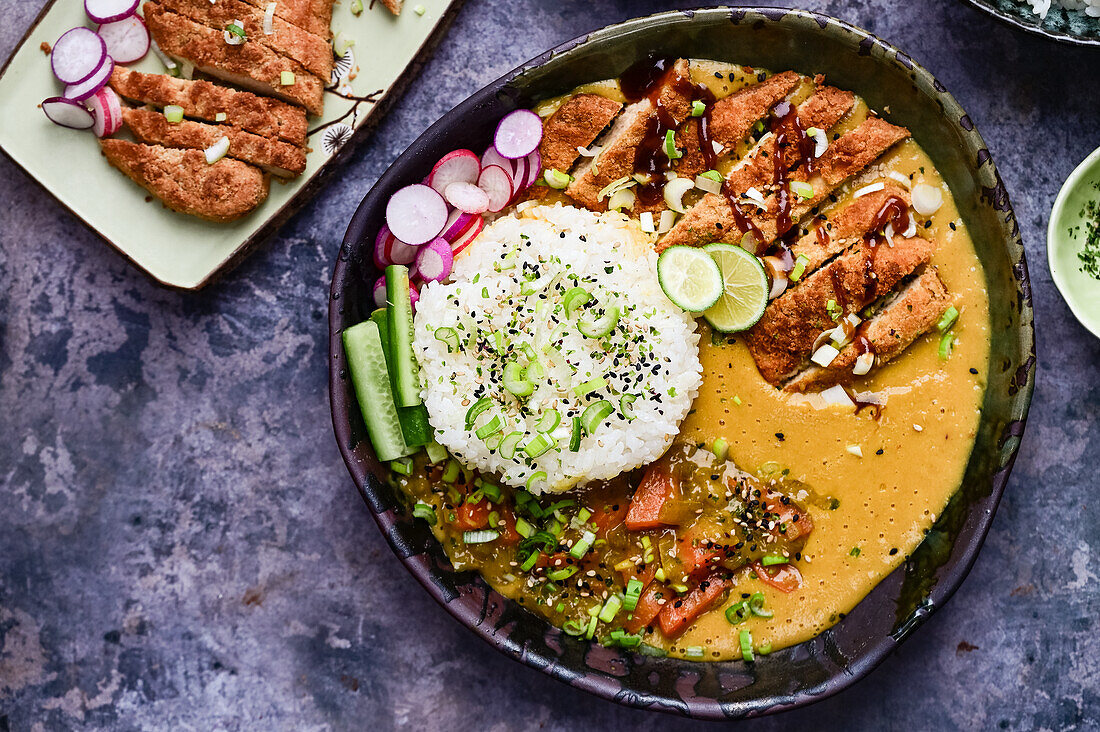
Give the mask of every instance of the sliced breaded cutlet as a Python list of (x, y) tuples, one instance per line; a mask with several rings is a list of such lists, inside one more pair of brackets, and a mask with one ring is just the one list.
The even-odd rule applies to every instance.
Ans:
[[(333, 8), (333, 0), (277, 0), (274, 13), (275, 17), (286, 21), (308, 32), (327, 40), (331, 38), (331, 31), (330, 27)], [(269, 0), (242, 0), (264, 12), (269, 4)]]
[[(319, 116), (323, 111), (323, 90), (326, 82), (307, 71), (301, 64), (277, 53), (257, 42), (247, 41), (239, 45), (225, 44), (223, 32), (198, 23), (147, 0), (144, 6), (146, 23), (153, 38), (165, 53), (175, 58), (189, 62), (199, 71), (259, 93), (271, 95), (281, 100), (302, 106), (310, 113)], [(284, 71), (293, 74), (293, 84), (282, 84)]]
[(258, 42), (284, 56), (297, 61), (305, 68), (323, 80), (329, 80), (333, 67), (333, 51), (329, 40), (304, 30), (276, 16), (272, 20), (272, 32), (269, 36), (263, 32), (264, 11), (239, 0), (218, 0), (214, 3), (204, 0), (154, 0), (157, 4), (172, 12), (185, 16), (192, 20), (222, 32), (229, 23), (239, 22), (248, 40)]
[(936, 245), (926, 239), (895, 237), (892, 245), (867, 242), (852, 248), (772, 301), (757, 324), (746, 333), (746, 344), (761, 374), (769, 383), (779, 387), (807, 366), (815, 343), (821, 334), (837, 325), (828, 306), (830, 300), (846, 313), (858, 312), (879, 297), (887, 294), (900, 282), (932, 258)]
[(596, 94), (579, 94), (564, 102), (544, 123), (540, 153), (543, 168), (568, 173), (580, 156), (578, 147), (589, 147), (624, 107), (621, 103)]
[(794, 91), (801, 84), (803, 77), (792, 71), (784, 71), (755, 84), (743, 88), (716, 102), (710, 111), (708, 129), (712, 140), (727, 149), (735, 146), (747, 138), (756, 122), (764, 118), (773, 107)]
[(225, 114), (225, 123), (261, 136), (281, 139), (295, 145), (304, 146), (307, 132), (306, 112), (300, 107), (266, 97), (217, 85), (207, 81), (179, 79), (162, 74), (146, 74), (115, 65), (109, 84), (120, 95), (131, 100), (160, 107), (171, 105), (181, 106), (186, 116), (213, 122), (218, 120), (218, 114)]
[[(870, 345), (870, 350), (874, 355), (874, 368), (880, 367), (901, 353), (922, 335), (932, 329), (951, 304), (949, 293), (933, 267), (925, 265), (887, 301), (858, 331)], [(842, 349), (826, 368), (815, 364), (801, 372), (783, 387), (788, 391), (821, 390), (837, 384), (849, 384), (857, 377), (852, 373), (861, 350), (853, 342)]]
[[(657, 113), (656, 104), (648, 97), (627, 105), (600, 142), (602, 149), (596, 159), (586, 158), (577, 168), (574, 180), (565, 191), (573, 200), (594, 211), (606, 211), (606, 200), (601, 200), (599, 194), (609, 183), (634, 174), (637, 149), (644, 139), (651, 124), (655, 124)], [(657, 100), (677, 126), (690, 116), (692, 102), (686, 92), (690, 85), (671, 83), (678, 77), (687, 79), (689, 71), (688, 61), (680, 59), (668, 70)]]
[[(833, 142), (821, 157), (816, 160), (814, 174), (804, 181), (812, 186), (813, 194), (808, 198), (797, 197), (791, 208), (791, 220), (797, 222), (819, 204), (843, 182), (865, 168), (894, 145), (909, 136), (908, 130), (888, 123), (878, 118), (869, 118), (858, 127)], [(715, 241), (737, 244), (746, 232), (740, 227), (726, 198), (721, 195), (707, 194), (700, 202), (690, 209), (656, 245), (658, 253), (673, 245), (687, 245), (696, 246)], [(766, 244), (774, 240), (777, 235), (775, 195), (765, 199), (767, 210), (760, 210), (748, 200), (742, 206), (749, 219), (760, 231)], [(803, 180), (799, 175), (792, 175), (793, 180)]]
[(169, 122), (161, 112), (144, 109), (125, 108), (123, 112), (123, 122), (141, 142), (163, 145), (167, 147), (206, 150), (224, 136), (228, 138), (230, 143), (228, 157), (256, 165), (265, 171), (282, 178), (294, 177), (303, 172), (306, 165), (306, 156), (303, 149), (285, 142), (270, 139), (223, 125), (214, 125), (186, 120), (176, 123)]
[(156, 145), (147, 145), (114, 139), (102, 139), (99, 144), (109, 162), (164, 203), (169, 209), (215, 222), (232, 221), (250, 212), (266, 199), (268, 192), (268, 179), (257, 167), (226, 157), (209, 165), (203, 151), (175, 149)]

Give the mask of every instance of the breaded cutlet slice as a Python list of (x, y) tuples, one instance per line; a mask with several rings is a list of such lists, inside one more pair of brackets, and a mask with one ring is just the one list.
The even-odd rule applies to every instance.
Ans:
[(731, 148), (746, 139), (756, 122), (764, 118), (773, 107), (789, 95), (801, 84), (803, 77), (794, 71), (784, 71), (757, 83), (744, 87), (716, 102), (710, 111), (709, 122), (709, 132), (712, 140), (727, 149)]
[(224, 136), (229, 138), (230, 144), (227, 156), (258, 166), (265, 171), (282, 178), (294, 177), (305, 171), (306, 157), (303, 149), (288, 143), (263, 137), (223, 125), (214, 125), (187, 120), (176, 123), (169, 122), (161, 112), (144, 109), (125, 108), (123, 112), (123, 121), (137, 139), (145, 143), (158, 144), (167, 147), (206, 150)]
[(277, 138), (298, 146), (305, 146), (307, 130), (306, 112), (300, 107), (267, 97), (223, 87), (204, 80), (185, 80), (161, 74), (151, 74), (134, 71), (116, 64), (109, 83), (119, 95), (131, 100), (160, 107), (171, 105), (181, 106), (186, 116), (214, 122), (219, 114), (225, 114), (224, 123), (265, 137)]
[(745, 342), (763, 378), (778, 388), (807, 366), (815, 342), (822, 333), (836, 326), (828, 307), (828, 301), (833, 300), (846, 312), (857, 312), (881, 296), (887, 294), (918, 267), (930, 261), (936, 247), (934, 243), (922, 238), (895, 237), (893, 245), (864, 243), (845, 252), (827, 265), (785, 292), (769, 304), (759, 322), (745, 333)]
[[(323, 110), (324, 81), (309, 72), (296, 61), (280, 55), (260, 43), (247, 41), (239, 45), (226, 44), (222, 32), (198, 23), (178, 14), (170, 12), (154, 2), (147, 0), (144, 6), (146, 23), (153, 38), (166, 54), (191, 63), (199, 71), (258, 93), (270, 95), (287, 102), (300, 105), (312, 114), (320, 116)], [(284, 71), (294, 74), (293, 84), (281, 84)]]
[(577, 147), (589, 147), (624, 107), (621, 103), (596, 94), (579, 94), (564, 102), (544, 123), (540, 152), (543, 168), (568, 173), (580, 156)]
[(169, 209), (215, 222), (228, 222), (247, 214), (265, 200), (268, 194), (268, 179), (257, 167), (227, 157), (208, 165), (203, 151), (175, 149), (156, 145), (147, 145), (115, 139), (101, 139), (99, 144), (109, 162), (164, 203)]
[(239, 0), (218, 0), (213, 4), (207, 0), (154, 0), (162, 7), (220, 31), (224, 31), (228, 24), (238, 20), (248, 40), (258, 42), (284, 56), (297, 61), (305, 68), (323, 80), (330, 79), (333, 67), (333, 50), (328, 40), (308, 32), (276, 16), (272, 20), (272, 32), (269, 36), (263, 32), (264, 11)]
[[(816, 160), (814, 174), (804, 181), (813, 187), (813, 195), (805, 200), (798, 196), (791, 208), (791, 220), (797, 222), (819, 204), (843, 182), (865, 168), (894, 145), (909, 136), (908, 130), (888, 123), (878, 118), (868, 118), (858, 127), (833, 142), (821, 157)], [(655, 247), (658, 253), (674, 245), (687, 245), (696, 246), (716, 241), (738, 244), (745, 233), (737, 223), (732, 209), (723, 195), (707, 194), (679, 220)], [(767, 210), (762, 211), (749, 201), (742, 206), (751, 221), (760, 231), (764, 238), (763, 245), (772, 242), (777, 236), (775, 195), (766, 198)], [(800, 180), (799, 175), (793, 175), (791, 179)]]
[[(273, 15), (325, 40), (329, 40), (332, 36), (330, 27), (333, 9), (333, 0), (278, 0)], [(266, 10), (270, 0), (242, 0), (262, 11)]]
[[(605, 211), (607, 206), (606, 200), (601, 200), (598, 193), (610, 183), (634, 173), (636, 152), (657, 112), (655, 103), (647, 97), (628, 105), (614, 122), (601, 141), (602, 149), (594, 166), (591, 158), (586, 158), (577, 168), (574, 181), (567, 187), (566, 194), (581, 205), (594, 211)], [(666, 83), (678, 77), (688, 78), (689, 64), (685, 59), (678, 59), (668, 71), (659, 95), (659, 101), (677, 126), (689, 117), (691, 110), (691, 100), (684, 91), (685, 85)]]
[[(897, 292), (866, 324), (860, 331), (870, 344), (874, 355), (874, 368), (878, 368), (901, 353), (919, 337), (933, 328), (952, 302), (934, 267), (926, 266)], [(838, 384), (849, 384), (856, 378), (852, 371), (860, 352), (855, 344), (848, 344), (827, 367), (812, 365), (783, 386), (786, 391), (816, 391)]]
[(402, 10), (404, 0), (381, 0), (382, 4), (395, 16), (400, 14)]

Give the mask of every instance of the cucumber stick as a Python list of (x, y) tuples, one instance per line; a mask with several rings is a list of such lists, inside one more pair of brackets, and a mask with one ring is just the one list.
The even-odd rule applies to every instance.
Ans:
[(406, 445), (395, 406), (383, 349), (377, 325), (370, 320), (347, 329), (343, 332), (342, 337), (353, 386), (368, 433), (376, 455), (380, 461), (390, 461), (413, 454), (417, 450)]
[(413, 353), (413, 322), (409, 286), (408, 268), (401, 265), (389, 265), (385, 273), (388, 308), (388, 318), (393, 360), (392, 366), (395, 382), (395, 399), (398, 407), (411, 407), (421, 404), (419, 369)]
[[(412, 407), (397, 407), (397, 412), (402, 431), (406, 444), (410, 447), (418, 447), (426, 445), (432, 442), (433, 432), (428, 420), (427, 409), (422, 404)], [(390, 335), (387, 309), (381, 308), (372, 313), (371, 320), (377, 325), (390, 378), (391, 386), (396, 393), (394, 361), (392, 353), (392, 343)]]

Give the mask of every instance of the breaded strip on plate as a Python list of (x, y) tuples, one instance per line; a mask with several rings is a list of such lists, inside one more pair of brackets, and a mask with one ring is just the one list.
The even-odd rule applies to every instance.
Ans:
[(266, 97), (217, 85), (208, 81), (179, 79), (162, 74), (150, 74), (135, 71), (116, 65), (109, 83), (119, 95), (134, 101), (161, 107), (172, 105), (181, 106), (186, 116), (214, 122), (220, 113), (225, 115), (224, 123), (265, 137), (278, 138), (303, 147), (306, 140), (307, 124), (306, 112), (300, 107)]
[(710, 112), (710, 124), (709, 131), (712, 140), (727, 149), (733, 147), (747, 138), (754, 125), (768, 114), (772, 107), (794, 91), (802, 81), (802, 76), (792, 71), (784, 71), (755, 84), (743, 88), (716, 102)]
[(577, 147), (588, 147), (612, 121), (623, 107), (622, 103), (594, 94), (578, 94), (562, 104), (544, 123), (540, 152), (543, 168), (568, 173), (580, 156)]
[(224, 30), (228, 24), (239, 21), (248, 40), (260, 43), (280, 54), (297, 61), (310, 72), (325, 80), (330, 78), (333, 67), (333, 50), (329, 40), (308, 32), (276, 16), (272, 20), (272, 32), (269, 36), (263, 32), (264, 11), (239, 0), (218, 0), (214, 3), (204, 0), (154, 0), (162, 7), (220, 31)]
[[(331, 31), (330, 26), (333, 8), (333, 0), (277, 0), (274, 15), (308, 32), (327, 40), (331, 38)], [(262, 11), (267, 9), (270, 0), (243, 0)]]
[(258, 166), (267, 172), (283, 178), (295, 177), (305, 170), (306, 156), (303, 149), (288, 143), (263, 137), (223, 125), (214, 125), (187, 120), (176, 123), (169, 122), (162, 113), (145, 109), (126, 108), (123, 112), (123, 122), (140, 141), (174, 148), (207, 149), (224, 136), (230, 140), (228, 156)]
[(208, 165), (203, 151), (174, 149), (155, 145), (146, 145), (115, 139), (101, 139), (100, 145), (109, 162), (164, 203), (170, 209), (215, 222), (228, 222), (247, 214), (267, 198), (269, 180), (258, 168), (236, 160), (225, 158)]
[[(865, 325), (860, 331), (870, 344), (875, 357), (873, 368), (877, 368), (898, 355), (923, 334), (933, 328), (951, 303), (947, 290), (934, 268), (925, 266), (917, 276), (906, 284)], [(834, 385), (851, 383), (855, 377), (852, 370), (859, 355), (859, 349), (852, 343), (841, 350), (827, 368), (813, 365), (800, 373), (783, 387), (788, 391), (820, 390)]]
[[(310, 114), (322, 115), (324, 82), (309, 72), (298, 62), (280, 55), (260, 43), (246, 41), (238, 46), (225, 43), (222, 32), (166, 10), (151, 0), (147, 0), (144, 6), (146, 23), (153, 38), (166, 54), (190, 62), (199, 71), (259, 93), (271, 95), (288, 102), (303, 106)], [(284, 71), (293, 74), (293, 84), (282, 84)]]

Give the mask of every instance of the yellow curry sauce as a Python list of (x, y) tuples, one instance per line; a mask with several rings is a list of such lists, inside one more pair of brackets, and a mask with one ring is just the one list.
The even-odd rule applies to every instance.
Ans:
[[(990, 337), (985, 277), (971, 240), (949, 192), (928, 156), (909, 139), (838, 191), (835, 206), (844, 206), (854, 190), (891, 172), (943, 189), (944, 203), (932, 216), (916, 218), (923, 236), (939, 244), (932, 261), (961, 314), (953, 330), (958, 338), (949, 359), (940, 359), (938, 331), (921, 336), (905, 353), (858, 382), (855, 389), (885, 395), (888, 402), (877, 419), (867, 409), (855, 415), (850, 407), (815, 408), (804, 396), (781, 392), (762, 379), (746, 347), (734, 336), (713, 337), (700, 318), (703, 385), (672, 452), (726, 439), (731, 463), (749, 473), (783, 467), (788, 477), (775, 486), (793, 497), (812, 517), (813, 529), (795, 564), (804, 578), (800, 588), (784, 594), (747, 571), (737, 572), (727, 600), (702, 616), (679, 638), (669, 641), (658, 631), (643, 631), (645, 645), (674, 655), (707, 660), (741, 658), (740, 630), (749, 629), (755, 649), (778, 649), (810, 639), (834, 624), (915, 549), (960, 483), (976, 435), (986, 379)], [(440, 519), (432, 527), (457, 569), (478, 569), (493, 588), (558, 624), (587, 622), (589, 610), (601, 597), (542, 598), (517, 566), (515, 549), (492, 544), (466, 545), (454, 520), (454, 489), (439, 481), (439, 467), (428, 469), (420, 457), (410, 477), (394, 476), (411, 499), (431, 505)], [(709, 61), (692, 63), (692, 77), (721, 99), (753, 78), (755, 71)], [(611, 484), (542, 499), (543, 503), (572, 498), (580, 505), (628, 502), (640, 476), (628, 475)], [(734, 626), (723, 611), (759, 591), (772, 617), (751, 616)], [(620, 98), (615, 81), (590, 84), (575, 90)], [(638, 550), (608, 545), (599, 548), (610, 565)], [(856, 126), (868, 113), (861, 101), (840, 129)], [(539, 114), (550, 114), (568, 95), (536, 106)]]

